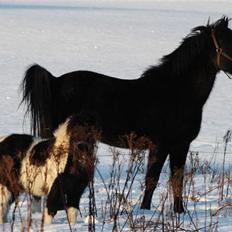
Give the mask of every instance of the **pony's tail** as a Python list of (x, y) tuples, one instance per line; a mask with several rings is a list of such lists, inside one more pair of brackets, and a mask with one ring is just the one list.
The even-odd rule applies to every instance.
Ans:
[(23, 103), (27, 106), (25, 116), (28, 115), (30, 116), (31, 126), (31, 130), (32, 134), (36, 136), (47, 137), (51, 136), (52, 134), (51, 113), (52, 109), (52, 91), (51, 89), (53, 77), (52, 74), (42, 67), (36, 64), (30, 67), (26, 72), (20, 88), (23, 96), (20, 105)]

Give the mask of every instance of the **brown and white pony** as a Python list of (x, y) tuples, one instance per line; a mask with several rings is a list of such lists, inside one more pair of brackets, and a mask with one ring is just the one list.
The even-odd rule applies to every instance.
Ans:
[(39, 139), (27, 134), (12, 134), (0, 140), (0, 223), (6, 222), (6, 218), (10, 203), (16, 199), (20, 193), (25, 192), (38, 197), (47, 196), (47, 200), (46, 207), (44, 211), (44, 222), (47, 224), (51, 223), (54, 216), (58, 210), (67, 209), (68, 219), (70, 223), (76, 223), (77, 210), (79, 207), (80, 198), (88, 184), (92, 179), (94, 174), (95, 158), (95, 149), (97, 137), (99, 134), (95, 122), (89, 117), (81, 115), (75, 115), (70, 117), (62, 124), (58, 128), (54, 133), (54, 137), (47, 139)]

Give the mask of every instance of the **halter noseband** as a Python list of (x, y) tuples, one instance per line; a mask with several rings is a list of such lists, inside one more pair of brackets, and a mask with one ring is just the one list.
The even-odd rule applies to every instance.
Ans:
[[(216, 49), (217, 57), (217, 64), (219, 69), (222, 70), (221, 67), (220, 62), (221, 64), (220, 59), (221, 61), (221, 56), (225, 57), (227, 59), (232, 62), (232, 57), (225, 53), (219, 45), (216, 39), (215, 32), (212, 28), (211, 33), (211, 35)], [(231, 79), (228, 75), (227, 73), (225, 74)]]

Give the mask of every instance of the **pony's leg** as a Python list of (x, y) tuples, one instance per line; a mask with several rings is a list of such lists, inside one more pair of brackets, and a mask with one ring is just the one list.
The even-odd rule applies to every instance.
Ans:
[(44, 216), (43, 214), (44, 220), (44, 224), (51, 224), (52, 223), (53, 215), (49, 214), (47, 206), (44, 210)]
[(39, 212), (41, 212), (41, 197), (33, 196), (32, 197), (32, 213)]
[(153, 193), (157, 185), (161, 171), (168, 154), (168, 152), (163, 150), (150, 150), (148, 160), (147, 170), (145, 184), (145, 193), (141, 206), (142, 209), (150, 209)]
[(10, 205), (9, 205), (11, 197), (12, 197), (11, 194), (6, 187), (0, 184), (0, 224), (2, 224), (6, 222), (7, 222), (7, 214), (9, 210)]
[(67, 194), (67, 215), (68, 219), (71, 224), (75, 224), (77, 219), (77, 211), (79, 208), (80, 200), (83, 193), (88, 183), (84, 184), (81, 184), (81, 178), (80, 180), (76, 182), (72, 182), (71, 180), (70, 184), (73, 183), (73, 186), (76, 186), (72, 191), (71, 193)]
[(68, 218), (70, 224), (75, 224), (77, 219), (77, 209), (73, 207), (69, 207), (67, 210)]
[(174, 212), (179, 213), (183, 213), (184, 211), (182, 195), (183, 185), (184, 170), (186, 159), (188, 152), (189, 148), (189, 144), (177, 148), (171, 151), (170, 154), (170, 159), (171, 179), (171, 183), (173, 192), (174, 200)]

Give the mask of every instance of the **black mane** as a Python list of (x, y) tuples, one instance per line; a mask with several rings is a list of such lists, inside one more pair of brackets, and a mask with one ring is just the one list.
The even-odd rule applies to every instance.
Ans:
[(184, 38), (181, 43), (174, 51), (167, 55), (163, 56), (160, 60), (160, 64), (157, 66), (153, 66), (147, 69), (141, 76), (145, 78), (154, 75), (154, 71), (156, 73), (156, 77), (158, 77), (157, 72), (161, 72), (162, 78), (165, 76), (167, 78), (171, 77), (172, 78), (180, 78), (184, 75), (192, 70), (196, 69), (197, 66), (205, 63), (204, 60), (209, 59), (209, 50), (212, 49), (212, 44), (211, 37), (209, 40), (210, 34), (212, 29), (217, 31), (221, 31), (227, 27), (230, 20), (228, 17), (223, 17), (211, 25), (209, 22), (206, 26), (198, 26), (192, 29), (190, 33)]

